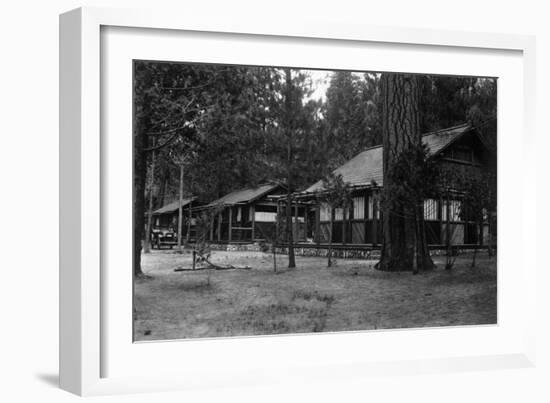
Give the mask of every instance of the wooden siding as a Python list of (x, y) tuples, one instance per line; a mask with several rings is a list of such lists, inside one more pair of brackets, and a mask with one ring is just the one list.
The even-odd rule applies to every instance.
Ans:
[(328, 243), (330, 240), (330, 224), (326, 223), (322, 223), (319, 225), (320, 233), (320, 242), (323, 243)]
[(353, 222), (351, 226), (352, 230), (352, 238), (351, 242), (354, 244), (362, 244), (366, 243), (365, 236), (366, 231), (365, 230), (365, 223), (363, 222)]

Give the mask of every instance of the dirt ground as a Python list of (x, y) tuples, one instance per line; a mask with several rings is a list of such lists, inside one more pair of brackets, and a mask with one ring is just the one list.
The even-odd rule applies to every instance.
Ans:
[(470, 268), (471, 254), (458, 257), (452, 270), (444, 270), (444, 257), (433, 257), (437, 267), (434, 271), (419, 274), (379, 272), (374, 269), (375, 261), (339, 259), (335, 267), (326, 268), (326, 258), (310, 257), (297, 257), (297, 269), (287, 270), (287, 256), (277, 255), (279, 271), (274, 274), (272, 255), (260, 252), (213, 252), (212, 262), (225, 265), (250, 266), (250, 270), (239, 269), (222, 271), (211, 270), (183, 271), (174, 272), (176, 268), (191, 268), (191, 254), (178, 254), (170, 250), (154, 250), (151, 254), (143, 255), (143, 271), (152, 278), (137, 280), (135, 284), (134, 323), (134, 337), (135, 341), (169, 339), (312, 332), (487, 324), (497, 323), (497, 300), (496, 259), (488, 257), (486, 252), (479, 252), (476, 268)]

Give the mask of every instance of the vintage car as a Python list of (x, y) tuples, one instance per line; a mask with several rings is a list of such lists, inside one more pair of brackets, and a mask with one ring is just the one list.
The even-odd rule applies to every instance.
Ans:
[(150, 241), (151, 239), (151, 248), (155, 249), (160, 249), (164, 246), (169, 246), (171, 250), (173, 246), (177, 244), (177, 235), (172, 229), (168, 228), (154, 228), (151, 232)]

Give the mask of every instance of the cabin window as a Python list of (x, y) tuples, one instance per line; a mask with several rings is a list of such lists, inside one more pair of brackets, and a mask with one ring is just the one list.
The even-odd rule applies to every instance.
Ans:
[(427, 220), (437, 220), (438, 218), (438, 204), (437, 200), (431, 199), (426, 199), (428, 200), (424, 200), (424, 219)]
[(330, 221), (331, 210), (330, 206), (326, 203), (322, 203), (320, 206), (320, 221)]
[(460, 221), (461, 208), (462, 208), (461, 202), (458, 200), (450, 200), (448, 203), (445, 199), (442, 204), (442, 219), (443, 221), (447, 221), (447, 204), (449, 204), (449, 209), (450, 213), (449, 220), (451, 222), (455, 222)]
[(277, 214), (276, 212), (270, 212), (256, 211), (254, 215), (255, 221), (258, 222), (276, 222), (276, 218)]
[(354, 197), (353, 200), (353, 218), (356, 219), (364, 219), (365, 205), (365, 198), (363, 197)]
[(238, 207), (237, 211), (237, 215), (236, 220), (237, 222), (241, 222), (242, 212), (242, 208), (240, 207)]
[(249, 221), (253, 221), (254, 218), (255, 220), (255, 214), (254, 209), (253, 207), (249, 207), (248, 213), (249, 211), (248, 217), (249, 215), (248, 219)]
[(367, 219), (373, 219), (374, 215), (374, 206), (376, 202), (377, 211), (376, 218), (380, 220), (380, 205), (379, 200), (375, 199), (372, 195), (368, 197), (368, 204)]
[(460, 161), (471, 162), (475, 161), (474, 160), (473, 151), (471, 148), (465, 147), (458, 147), (458, 146), (450, 149), (448, 153), (449, 158)]
[(304, 207), (293, 207), (291, 211), (291, 214), (293, 222), (297, 223), (301, 223), (305, 222), (305, 220), (306, 208)]
[(344, 209), (342, 208), (335, 208), (335, 213), (334, 220), (337, 221), (343, 221), (344, 215)]

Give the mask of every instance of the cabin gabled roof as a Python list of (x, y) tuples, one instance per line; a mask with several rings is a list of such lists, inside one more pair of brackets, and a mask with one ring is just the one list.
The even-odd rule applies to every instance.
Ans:
[[(176, 201), (169, 203), (158, 209), (153, 212), (153, 214), (162, 214), (171, 213), (177, 211), (179, 208), (179, 200), (176, 200)], [(183, 198), (181, 204), (182, 208), (185, 207), (190, 204), (190, 203), (196, 199), (196, 197), (189, 197), (187, 198)]]
[[(369, 185), (374, 181), (378, 186), (383, 186), (383, 147), (379, 145), (370, 148), (360, 153), (332, 172), (336, 175), (341, 175), (345, 183), (354, 186), (365, 186)], [(465, 134), (473, 130), (472, 126), (468, 124), (461, 125), (437, 131), (428, 133), (422, 135), (422, 141), (427, 147), (430, 155), (434, 156), (440, 153), (460, 138)], [(322, 179), (305, 190), (305, 193), (317, 192), (323, 190), (323, 186)]]
[(267, 184), (262, 184), (256, 187), (245, 188), (234, 191), (208, 204), (208, 206), (231, 205), (247, 203), (252, 202), (268, 194), (274, 190), (280, 187), (281, 185), (277, 183), (265, 183)]

